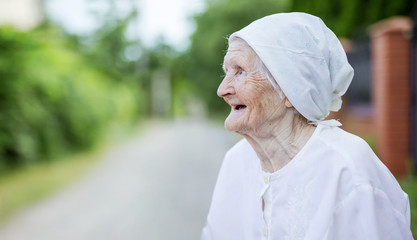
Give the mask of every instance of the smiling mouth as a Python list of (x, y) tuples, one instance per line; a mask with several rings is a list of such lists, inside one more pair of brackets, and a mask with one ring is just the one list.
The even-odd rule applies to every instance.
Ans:
[(234, 110), (241, 110), (246, 108), (246, 105), (236, 105), (234, 108)]

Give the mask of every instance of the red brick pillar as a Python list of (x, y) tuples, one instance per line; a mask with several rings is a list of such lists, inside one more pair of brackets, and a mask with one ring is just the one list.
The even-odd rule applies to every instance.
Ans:
[(372, 91), (373, 97), (373, 105), (375, 113), (375, 120), (377, 143), (377, 152), (380, 158), (387, 166), (395, 176), (399, 177), (407, 175), (407, 166), (409, 158), (410, 133), (411, 81), (411, 40), (410, 35), (412, 27), (412, 21), (405, 17), (394, 17), (375, 24), (371, 28)]

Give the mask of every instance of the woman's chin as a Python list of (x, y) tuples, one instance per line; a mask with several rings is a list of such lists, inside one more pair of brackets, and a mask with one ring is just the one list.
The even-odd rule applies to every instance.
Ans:
[(239, 132), (240, 129), (241, 131), (243, 124), (242, 119), (238, 118), (240, 117), (234, 116), (232, 113), (226, 118), (225, 123), (225, 127), (228, 131), (235, 132)]

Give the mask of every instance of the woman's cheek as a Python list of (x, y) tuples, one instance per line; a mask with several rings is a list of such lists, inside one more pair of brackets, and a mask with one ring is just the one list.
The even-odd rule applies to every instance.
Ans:
[(253, 94), (261, 94), (265, 93), (268, 89), (268, 88), (272, 87), (267, 79), (267, 78), (264, 77), (264, 75), (258, 72), (254, 72), (249, 74), (248, 75), (245, 79), (244, 83), (255, 93)]

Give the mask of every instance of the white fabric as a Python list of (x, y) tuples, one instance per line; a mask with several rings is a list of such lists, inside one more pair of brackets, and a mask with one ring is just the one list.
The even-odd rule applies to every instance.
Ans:
[[(255, 240), (259, 239), (286, 240), (404, 240), (412, 239), (410, 228), (410, 213), (408, 196), (402, 190), (394, 177), (373, 152), (365, 141), (336, 127), (331, 127), (319, 124), (312, 136), (296, 157), (280, 170), (272, 174), (263, 172), (258, 157), (247, 141), (243, 140), (236, 144), (226, 155), (218, 178), (206, 224), (202, 234), (202, 240)], [(262, 212), (262, 198), (265, 203), (265, 208)]]
[(353, 70), (348, 61), (343, 48), (335, 35), (323, 22), (320, 18), (304, 13), (280, 13), (265, 17), (255, 21), (241, 30), (232, 34), (229, 38), (229, 44), (236, 37), (243, 39), (252, 47), (268, 69), (282, 90), (293, 105), (305, 118), (313, 122), (317, 122), (323, 120), (329, 115), (329, 111), (338, 111), (342, 103), (341, 97), (346, 91), (353, 77)]
[(322, 124), (328, 126), (342, 126), (342, 124), (338, 121), (334, 119), (329, 119), (331, 120), (314, 121), (310, 121), (307, 123), (317, 126), (318, 124)]

